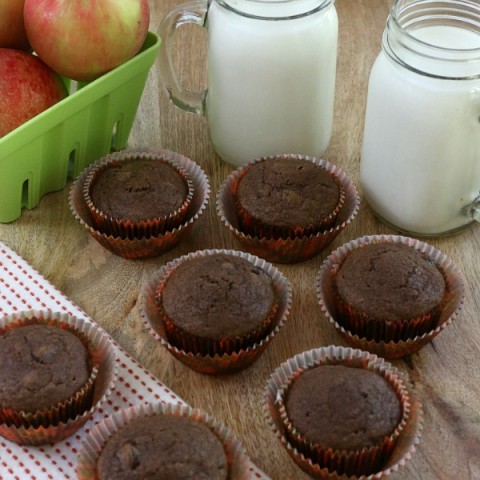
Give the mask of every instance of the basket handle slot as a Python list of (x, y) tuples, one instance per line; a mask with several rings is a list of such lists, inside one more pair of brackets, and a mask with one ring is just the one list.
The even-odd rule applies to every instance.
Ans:
[(28, 205), (29, 193), (29, 180), (28, 178), (23, 182), (22, 186), (21, 197), (21, 203), (22, 207), (26, 207)]
[(78, 158), (78, 148), (76, 145), (70, 152), (68, 157), (67, 176), (67, 177), (71, 178), (75, 178), (76, 174), (76, 165)]
[(113, 125), (112, 129), (111, 140), (110, 151), (117, 151), (119, 148), (119, 144), (118, 146), (119, 140), (119, 134), (121, 130), (121, 120), (117, 120)]

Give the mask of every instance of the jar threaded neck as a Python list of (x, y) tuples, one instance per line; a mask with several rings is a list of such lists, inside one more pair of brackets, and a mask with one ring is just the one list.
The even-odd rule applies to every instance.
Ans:
[(423, 75), (446, 79), (465, 79), (480, 78), (480, 3), (467, 0), (445, 0), (441, 1), (427, 0), (397, 0), (391, 10), (382, 41), (382, 47), (389, 57), (397, 63), (410, 70)]

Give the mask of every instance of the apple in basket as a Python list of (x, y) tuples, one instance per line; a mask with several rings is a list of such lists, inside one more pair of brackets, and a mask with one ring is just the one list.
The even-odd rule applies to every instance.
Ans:
[(14, 49), (0, 48), (0, 138), (25, 122), (53, 105), (67, 96), (67, 90), (61, 78), (37, 57), (29, 53)]
[(24, 0), (0, 0), (0, 48), (12, 48), (26, 50), (30, 48), (24, 26), (23, 15)]
[(79, 81), (90, 81), (109, 71), (133, 57), (141, 48), (148, 32), (150, 17), (148, 0), (25, 0), (24, 11), (24, 19), (27, 35), (31, 45), (38, 56), (55, 71), (71, 79)]

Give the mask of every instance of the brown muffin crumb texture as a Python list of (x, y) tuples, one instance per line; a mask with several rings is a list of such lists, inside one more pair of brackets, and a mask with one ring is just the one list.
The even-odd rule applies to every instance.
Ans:
[(40, 325), (28, 325), (21, 327), (13, 328), (0, 337), (0, 407), (8, 407), (17, 411), (32, 412), (45, 408), (52, 407), (62, 401), (66, 400), (85, 385), (90, 375), (90, 357), (88, 351), (80, 339), (72, 332), (54, 326)]
[(413, 248), (402, 244), (378, 243), (366, 245), (349, 253), (341, 266), (336, 279), (337, 289), (341, 299), (346, 303), (351, 305), (358, 311), (374, 319), (387, 321), (408, 320), (430, 312), (441, 303), (445, 293), (445, 281), (442, 274), (436, 266), (425, 258)]
[(192, 419), (185, 417), (165, 415), (156, 415), (135, 418), (114, 434), (107, 442), (98, 460), (97, 468), (100, 480), (142, 480), (146, 479), (159, 480), (226, 480), (228, 476), (228, 465), (223, 445), (216, 435), (206, 426)]
[(197, 337), (214, 339), (242, 337), (259, 327), (262, 321), (268, 318), (276, 299), (271, 277), (260, 268), (255, 266), (248, 260), (233, 255), (217, 254), (198, 257), (181, 263), (172, 273), (166, 283), (162, 296), (163, 307), (168, 316), (177, 327)]
[(328, 215), (332, 213), (338, 204), (340, 197), (340, 190), (332, 176), (323, 168), (310, 161), (292, 158), (270, 159), (252, 165), (239, 183), (237, 196), (243, 208), (261, 223), (282, 228), (294, 228), (300, 226), (320, 226)]
[(304, 371), (289, 387), (286, 400), (287, 415), (296, 430), (311, 443), (326, 448), (351, 451), (377, 445), (394, 432), (401, 419), (402, 409), (400, 401), (391, 385), (380, 375), (365, 369), (335, 365), (324, 365)]
[(101, 172), (91, 186), (90, 196), (95, 207), (110, 217), (117, 219), (137, 221), (164, 217), (173, 213), (182, 206), (187, 197), (188, 191), (187, 183), (175, 168), (161, 160), (143, 159), (132, 159), (113, 165)]

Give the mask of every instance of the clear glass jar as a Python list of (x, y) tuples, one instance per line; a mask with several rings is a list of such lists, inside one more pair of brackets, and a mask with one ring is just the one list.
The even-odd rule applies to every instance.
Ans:
[(382, 50), (374, 64), (370, 75), (360, 167), (360, 181), (366, 200), (380, 218), (400, 231), (421, 236), (436, 236), (455, 232), (480, 217), (480, 5), (477, 0), (397, 0), (392, 7), (382, 39)]
[[(211, 0), (208, 5), (204, 2), (189, 3), (178, 6), (166, 15), (160, 26), (159, 33), (162, 38), (160, 61), (163, 80), (173, 102), (185, 110), (206, 115), (213, 146), (222, 159), (233, 165), (241, 165), (261, 156), (282, 153), (294, 153), (321, 156), (329, 144), (332, 129), (337, 56), (338, 21), (334, 0)], [(208, 89), (200, 94), (185, 91), (177, 80), (173, 70), (170, 51), (172, 38), (176, 29), (186, 23), (196, 23), (208, 29)]]

